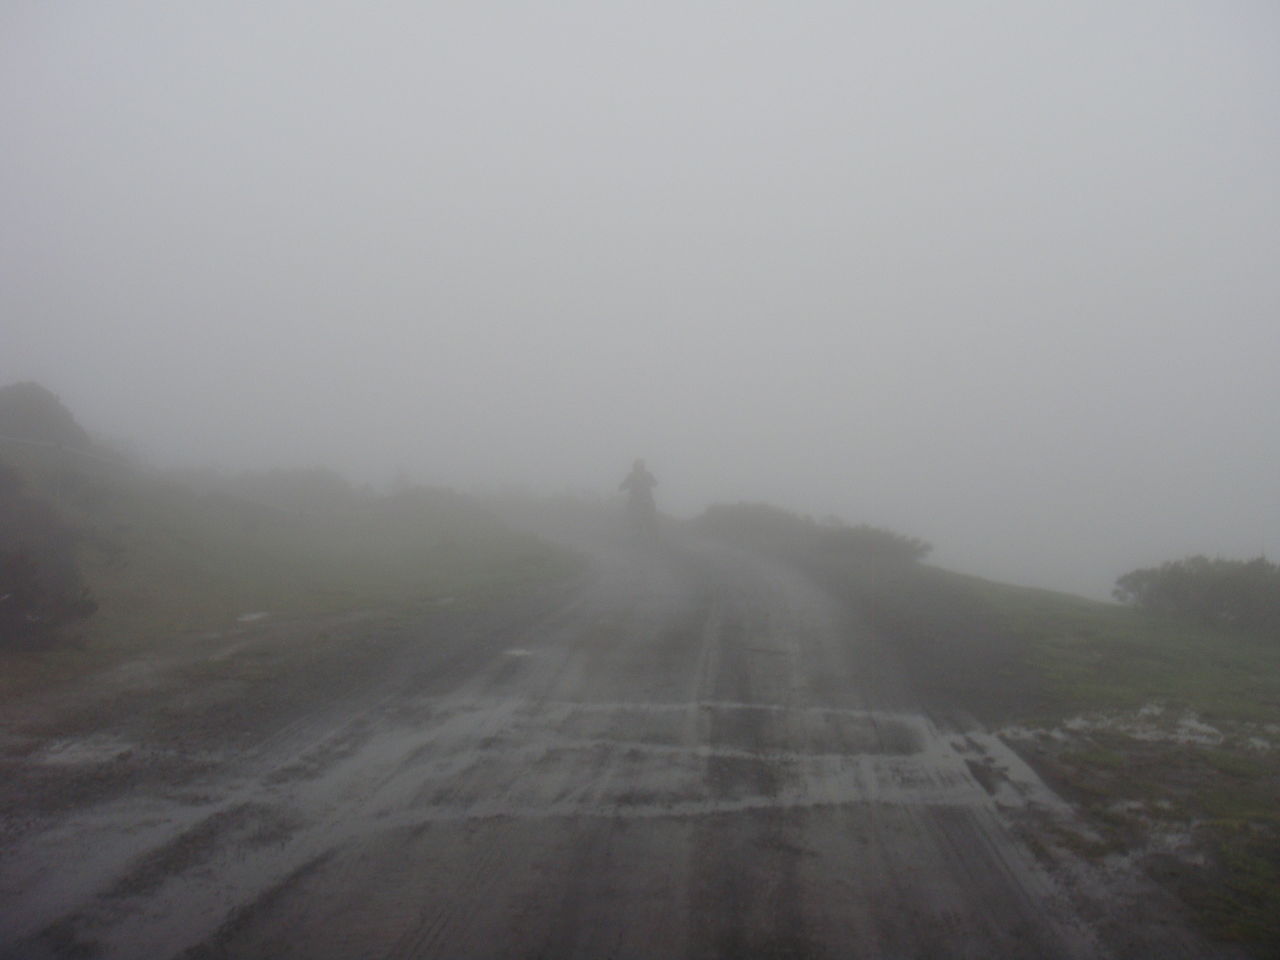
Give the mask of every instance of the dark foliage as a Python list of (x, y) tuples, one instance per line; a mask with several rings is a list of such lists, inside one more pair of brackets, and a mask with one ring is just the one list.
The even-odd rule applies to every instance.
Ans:
[(1194, 618), (1208, 624), (1262, 631), (1280, 635), (1280, 568), (1261, 557), (1246, 561), (1191, 556), (1182, 560), (1167, 562), (1156, 568), (1137, 569), (1118, 578), (1113, 593), (1117, 600), (1159, 613)]
[(849, 526), (837, 520), (818, 523), (811, 519), (768, 504), (757, 502), (710, 506), (696, 522), (702, 529), (718, 537), (756, 548), (794, 555), (820, 553), (878, 565), (914, 564), (926, 557), (932, 547), (926, 542), (891, 531), (866, 525)]
[(48, 503), (24, 494), (17, 473), (0, 463), (0, 647), (31, 646), (52, 642), (67, 624), (90, 616), (98, 607), (83, 582), (76, 564), (75, 547), (80, 538), (80, 532), (60, 518)]
[(713, 504), (694, 522), (699, 528), (720, 538), (737, 542), (741, 544), (775, 552), (791, 552), (812, 543), (817, 529), (810, 519), (771, 505), (762, 503)]
[(884, 529), (863, 524), (855, 526), (820, 527), (816, 546), (828, 553), (884, 563), (909, 564), (923, 560), (931, 550), (931, 545), (924, 541)]
[(57, 396), (37, 383), (23, 382), (0, 387), (0, 436), (30, 441), (55, 444), (66, 447), (84, 449), (91, 446), (91, 440)]

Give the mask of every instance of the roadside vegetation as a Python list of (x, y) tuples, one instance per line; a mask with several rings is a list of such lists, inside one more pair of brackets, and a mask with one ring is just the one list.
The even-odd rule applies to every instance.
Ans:
[(406, 485), (389, 495), (357, 488), (328, 470), (283, 470), (242, 476), (154, 471), (76, 439), (76, 445), (46, 440), (41, 425), (74, 423), (52, 394), (43, 393), (44, 415), (31, 411), (32, 390), (22, 392), (22, 417), (11, 416), (28, 436), (0, 445), (0, 626), (0, 692), (9, 693), (151, 651), (181, 639), (227, 631), (245, 617), (285, 617), (417, 604), (464, 603), (564, 574), (575, 566), (573, 558), (535, 538), (514, 531), (472, 498), (447, 490)]
[(1164, 563), (1158, 568), (1137, 569), (1118, 578), (1114, 594), (1117, 599), (1157, 613), (1169, 614), (1211, 625), (1270, 635), (1280, 642), (1280, 568), (1261, 556), (1247, 561), (1199, 556)]
[(972, 714), (1002, 734), (1056, 789), (1083, 810), (1094, 832), (1089, 838), (1065, 834), (1059, 841), (1083, 856), (1134, 862), (1176, 893), (1209, 934), (1267, 957), (1280, 956), (1280, 635), (1267, 612), (1277, 600), (1274, 566), (1263, 560), (1240, 562), (1190, 559), (1120, 577), (1116, 604), (987, 581), (926, 565), (927, 544), (892, 532), (818, 521), (757, 503), (710, 508), (696, 523), (706, 533), (790, 559), (830, 590), (895, 647), (913, 680), (930, 699)]
[(77, 565), (76, 546), (82, 534), (47, 503), (27, 493), (20, 473), (0, 462), (0, 635), (6, 647), (35, 648), (54, 642), (66, 625), (86, 618), (94, 613), (98, 606), (84, 582)]
[(1110, 605), (988, 583), (973, 586), (990, 601), (1004, 630), (1024, 646), (1017, 655), (1045, 692), (1039, 708), (1021, 715), (1011, 740), (1054, 786), (1085, 810), (1103, 840), (1095, 855), (1133, 858), (1179, 895), (1209, 933), (1269, 957), (1280, 955), (1280, 638), (1269, 632), (1188, 613), (1154, 612), (1143, 607)]

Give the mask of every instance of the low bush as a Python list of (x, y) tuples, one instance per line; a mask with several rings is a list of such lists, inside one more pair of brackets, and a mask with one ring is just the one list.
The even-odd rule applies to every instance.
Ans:
[(57, 639), (66, 625), (92, 615), (98, 607), (81, 577), (76, 561), (75, 548), (81, 536), (77, 528), (63, 520), (49, 504), (25, 493), (17, 473), (0, 463), (0, 646), (29, 646), (45, 644)]
[(765, 503), (738, 503), (710, 506), (695, 522), (699, 528), (717, 537), (755, 548), (797, 557), (820, 553), (878, 565), (914, 564), (926, 557), (932, 547), (926, 542), (888, 530), (863, 524), (852, 527), (835, 518), (819, 523), (808, 517)]
[(1118, 578), (1114, 592), (1115, 599), (1158, 613), (1194, 618), (1206, 624), (1258, 631), (1280, 636), (1280, 567), (1260, 557), (1247, 561), (1192, 556), (1181, 560), (1167, 562), (1158, 567), (1137, 569)]

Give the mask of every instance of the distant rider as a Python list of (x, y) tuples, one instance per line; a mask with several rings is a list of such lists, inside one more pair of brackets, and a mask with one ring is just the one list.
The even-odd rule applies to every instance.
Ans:
[(657, 480), (646, 468), (643, 459), (636, 459), (630, 472), (621, 483), (619, 489), (628, 493), (628, 512), (633, 528), (638, 531), (652, 529), (656, 522), (656, 507), (652, 490), (657, 484)]

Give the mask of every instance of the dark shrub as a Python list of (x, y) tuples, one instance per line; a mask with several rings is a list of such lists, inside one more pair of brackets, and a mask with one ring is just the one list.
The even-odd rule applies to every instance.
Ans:
[(923, 560), (933, 548), (927, 542), (888, 530), (863, 524), (852, 527), (841, 526), (820, 528), (817, 545), (826, 552), (879, 563), (909, 564)]
[(717, 537), (744, 545), (773, 552), (789, 552), (809, 546), (817, 529), (812, 520), (768, 504), (744, 502), (709, 506), (695, 522), (703, 530)]
[(79, 449), (89, 448), (91, 439), (55, 394), (36, 383), (24, 382), (0, 387), (0, 436)]
[(867, 525), (849, 526), (836, 519), (819, 524), (811, 519), (768, 504), (757, 502), (710, 506), (696, 522), (702, 529), (723, 539), (733, 540), (755, 548), (792, 554), (799, 552), (809, 555), (816, 553), (880, 565), (910, 564), (922, 560), (931, 550), (929, 543), (888, 530)]
[(1191, 556), (1182, 560), (1166, 562), (1159, 567), (1137, 569), (1118, 578), (1113, 594), (1118, 600), (1160, 613), (1194, 618), (1206, 623), (1280, 634), (1280, 568), (1261, 557), (1246, 561)]
[(17, 473), (0, 463), (0, 646), (10, 647), (46, 643), (54, 639), (65, 625), (90, 616), (98, 607), (83, 582), (76, 564), (75, 548), (81, 534), (60, 517), (48, 503), (24, 494)]

